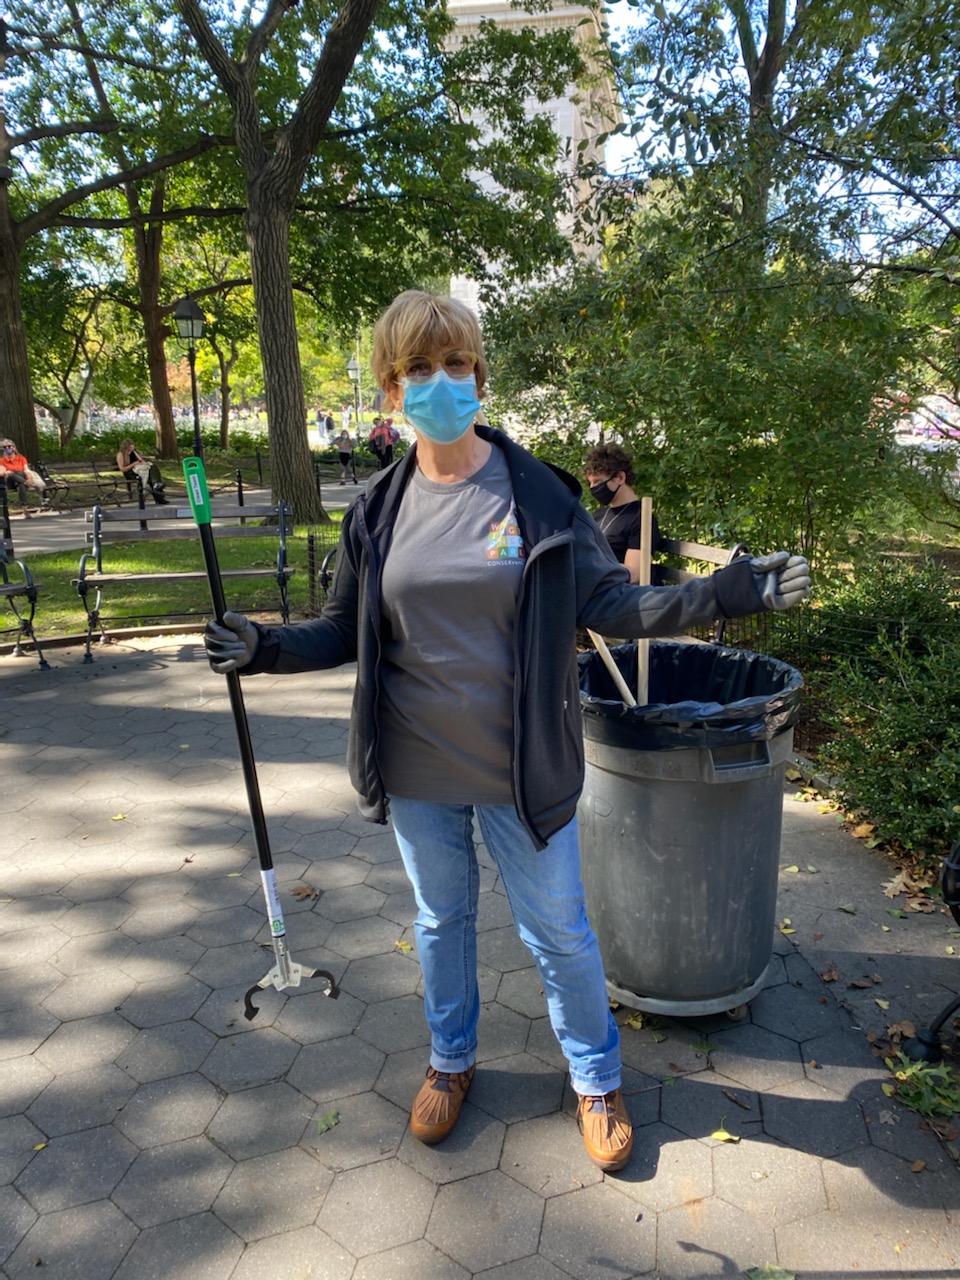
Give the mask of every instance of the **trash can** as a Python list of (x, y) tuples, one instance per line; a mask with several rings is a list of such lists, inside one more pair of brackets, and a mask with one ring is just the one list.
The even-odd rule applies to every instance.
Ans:
[[(627, 709), (597, 652), (579, 655), (586, 766), (585, 784), (578, 810), (583, 880), (588, 912), (599, 941), (610, 997), (639, 1010), (678, 1016), (740, 1010), (763, 986), (773, 950), (784, 778), (803, 686), (801, 674), (783, 662), (752, 652), (711, 645), (656, 642), (650, 644), (649, 703)], [(612, 648), (614, 660), (631, 688), (637, 684), (637, 646), (630, 644)]]

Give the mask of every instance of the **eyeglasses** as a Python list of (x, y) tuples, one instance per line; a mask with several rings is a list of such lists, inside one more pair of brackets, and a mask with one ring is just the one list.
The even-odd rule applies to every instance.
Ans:
[(478, 355), (472, 351), (456, 350), (447, 353), (439, 360), (423, 355), (413, 355), (397, 362), (394, 367), (395, 372), (414, 384), (426, 382), (439, 368), (443, 368), (449, 377), (456, 379), (466, 379), (474, 373), (478, 362)]

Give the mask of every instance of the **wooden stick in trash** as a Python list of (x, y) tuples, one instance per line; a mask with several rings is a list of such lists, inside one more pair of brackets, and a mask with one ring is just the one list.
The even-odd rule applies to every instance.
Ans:
[(615, 662), (604, 638), (588, 628), (588, 633), (608, 671), (613, 679), (624, 703), (629, 707), (636, 706), (637, 704), (630, 689)]
[[(652, 555), (651, 551), (653, 520), (653, 501), (651, 496), (643, 496), (641, 500), (640, 543), (641, 560), (639, 585), (650, 585), (652, 577)], [(637, 693), (637, 705), (646, 706), (649, 701), (649, 666), (650, 638), (640, 638), (637, 643), (638, 674)]]

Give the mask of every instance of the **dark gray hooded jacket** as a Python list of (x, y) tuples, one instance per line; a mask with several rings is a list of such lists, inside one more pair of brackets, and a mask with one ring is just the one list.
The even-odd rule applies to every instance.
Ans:
[[(617, 562), (593, 520), (579, 502), (581, 487), (570, 475), (541, 461), (497, 430), (477, 425), (476, 433), (504, 452), (509, 467), (520, 528), (527, 552), (517, 603), (515, 634), (514, 734), (510, 765), (513, 795), (519, 817), (539, 848), (574, 815), (583, 783), (584, 763), (575, 633), (578, 626), (625, 638), (677, 635), (719, 617), (734, 618), (763, 611), (764, 606), (747, 559), (740, 560), (708, 577), (669, 587), (631, 586), (628, 572)], [(258, 627), (261, 639), (253, 662), (242, 673), (287, 673), (330, 668), (356, 660), (358, 665), (348, 744), (348, 766), (363, 817), (385, 823), (388, 808), (377, 763), (382, 568), (400, 502), (416, 461), (414, 447), (392, 467), (375, 475), (344, 518), (331, 594), (320, 618), (277, 628)]]

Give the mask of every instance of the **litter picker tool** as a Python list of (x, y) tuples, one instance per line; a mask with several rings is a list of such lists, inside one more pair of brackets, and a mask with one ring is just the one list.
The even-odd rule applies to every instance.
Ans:
[(596, 632), (588, 629), (588, 633), (609, 673), (614, 681), (623, 702), (628, 708), (638, 706), (637, 702), (618, 667), (604, 638)]
[[(276, 879), (259, 789), (252, 743), (241, 690), (239, 672), (235, 669), (224, 674), (237, 733), (239, 750), (259, 860), (261, 880), (270, 927), (276, 964), (262, 979), (247, 991), (244, 1002), (245, 1017), (252, 1021), (259, 1009), (253, 1002), (254, 993), (271, 985), (279, 991), (299, 986), (303, 977), (322, 977), (328, 981), (327, 997), (338, 998), (339, 990), (331, 973), (323, 969), (307, 970), (293, 961), (287, 948), (285, 924), (276, 884)], [(184, 460), (183, 467), (189, 501), (198, 529), (216, 620), (222, 624), (226, 607), (212, 526), (211, 504), (202, 459), (194, 457)]]
[[(640, 545), (641, 559), (639, 585), (650, 585), (652, 580), (652, 557), (651, 553), (653, 514), (653, 498), (645, 495), (641, 500)], [(650, 642), (649, 638), (642, 638), (637, 641), (638, 671), (637, 700), (638, 705), (645, 706), (649, 701), (649, 684)]]

